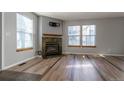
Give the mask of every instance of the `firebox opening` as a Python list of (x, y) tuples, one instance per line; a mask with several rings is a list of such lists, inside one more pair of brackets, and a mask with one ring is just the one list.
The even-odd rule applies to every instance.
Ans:
[(42, 48), (43, 54), (43, 58), (46, 58), (47, 56), (60, 55), (62, 54), (62, 38), (52, 37), (43, 37), (43, 42), (42, 40), (43, 43)]

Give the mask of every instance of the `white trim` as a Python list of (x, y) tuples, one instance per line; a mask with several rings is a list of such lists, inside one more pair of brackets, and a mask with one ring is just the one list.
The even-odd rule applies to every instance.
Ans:
[[(0, 72), (2, 69), (2, 40), (1, 40), (0, 44), (1, 42), (0, 46), (1, 50), (0, 48), (1, 53), (0, 56), (1, 56), (0, 59), (1, 57), (0, 62), (1, 62), (0, 65), (1, 63), (0, 68)], [(0, 22), (1, 26), (1, 35), (2, 35), (2, 12), (1, 15), (1, 24)], [(2, 36), (1, 37), (0, 35), (1, 39), (2, 39)]]
[(124, 54), (104, 54), (102, 55), (113, 56), (124, 56)]
[(63, 54), (88, 54), (93, 55), (98, 53), (79, 53), (67, 52), (63, 52)]
[(108, 54), (96, 53), (79, 53), (67, 52), (63, 52), (63, 54), (85, 54), (89, 55), (87, 54), (92, 55), (99, 55), (100, 54), (110, 56), (124, 56), (124, 54)]
[(4, 13), (2, 11), (2, 70), (4, 67)]
[(24, 60), (23, 60), (11, 65), (3, 67), (2, 70), (5, 70), (12, 67), (20, 64), (30, 60), (36, 58), (38, 56), (33, 56), (35, 57), (28, 58)]

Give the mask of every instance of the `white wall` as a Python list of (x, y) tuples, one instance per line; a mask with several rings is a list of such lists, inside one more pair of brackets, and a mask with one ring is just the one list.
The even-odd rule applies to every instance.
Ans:
[[(56, 19), (43, 16), (41, 16), (38, 18), (39, 22), (39, 50), (43, 49), (42, 48), (42, 34), (55, 34), (62, 35), (63, 31), (62, 33), (63, 29), (63, 25), (61, 20)], [(56, 22), (60, 23), (60, 27), (51, 27), (49, 26), (49, 22)]]
[[(68, 21), (64, 22), (63, 26), (64, 28), (64, 30), (63, 35), (64, 33), (63, 40), (63, 53), (95, 53), (112, 54), (124, 54), (124, 18), (115, 18), (110, 19), (105, 19), (89, 20), (82, 20), (72, 21)], [(96, 25), (96, 48), (79, 48), (71, 47), (67, 47), (68, 45), (67, 30), (67, 26), (74, 25), (87, 25), (87, 24), (91, 25), (92, 24)]]
[(0, 70), (2, 67), (2, 13), (0, 11)]
[(3, 35), (4, 43), (3, 47), (4, 61), (3, 68), (4, 68), (11, 65), (16, 64), (21, 61), (26, 60), (26, 59), (34, 57), (36, 55), (35, 52), (37, 48), (37, 37), (36, 39), (37, 35), (37, 16), (32, 13), (20, 13), (22, 14), (32, 19), (33, 19), (34, 27), (33, 25), (34, 38), (33, 42), (34, 48), (33, 50), (20, 52), (16, 52), (16, 13), (14, 12), (7, 12), (3, 13), (4, 15), (4, 37)]
[[(47, 17), (43, 16), (42, 16), (41, 20), (42, 18), (42, 33), (49, 34), (60, 34), (61, 36), (62, 32), (62, 21), (57, 19)], [(53, 27), (49, 26), (49, 22), (56, 22), (60, 23), (60, 27)]]

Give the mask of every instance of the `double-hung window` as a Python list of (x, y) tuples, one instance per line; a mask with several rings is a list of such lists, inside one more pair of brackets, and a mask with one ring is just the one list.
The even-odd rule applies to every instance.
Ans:
[(95, 25), (83, 25), (82, 28), (82, 46), (87, 46), (85, 47), (90, 46), (95, 46), (95, 40), (96, 34)]
[(96, 33), (96, 26), (94, 25), (84, 25), (82, 26), (68, 26), (68, 45), (70, 46), (74, 46), (89, 47), (95, 47), (95, 43)]
[(21, 51), (33, 49), (33, 20), (18, 13), (16, 14), (17, 20), (17, 51)]
[(68, 42), (70, 46), (79, 46), (80, 44), (80, 33), (81, 35), (80, 30), (80, 26), (69, 26), (68, 29), (68, 37), (69, 41), (68, 39), (69, 42)]

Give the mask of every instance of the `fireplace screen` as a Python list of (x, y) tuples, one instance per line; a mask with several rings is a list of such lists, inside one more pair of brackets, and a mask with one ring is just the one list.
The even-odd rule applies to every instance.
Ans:
[(58, 48), (58, 44), (46, 44), (46, 55), (56, 54), (60, 51), (58, 51), (59, 49)]

